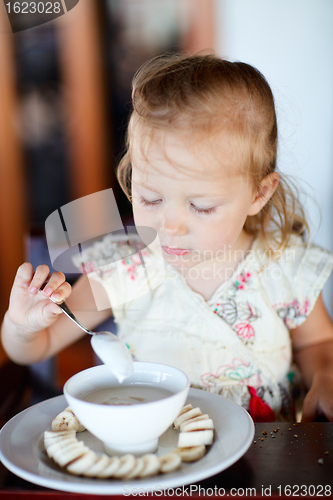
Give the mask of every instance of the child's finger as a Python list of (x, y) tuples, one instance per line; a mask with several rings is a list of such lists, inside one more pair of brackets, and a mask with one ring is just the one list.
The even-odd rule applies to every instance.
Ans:
[(327, 401), (325, 405), (323, 405), (322, 412), (323, 414), (329, 422), (333, 422), (333, 408), (332, 403), (331, 401)]
[(22, 286), (26, 288), (30, 286), (31, 281), (33, 277), (33, 269), (32, 265), (28, 262), (24, 262), (18, 269), (14, 280), (14, 286)]
[[(57, 302), (61, 303), (70, 295), (71, 291), (71, 286), (68, 282), (64, 282), (60, 287), (58, 287), (52, 295), (52, 298)], [(54, 320), (55, 316), (57, 316), (62, 313), (62, 309), (53, 302), (49, 301), (49, 303), (44, 308), (44, 317), (48, 320)]]
[(60, 302), (64, 301), (70, 294), (71, 292), (71, 286), (68, 282), (64, 282), (61, 286), (56, 289), (54, 293), (52, 293), (52, 297), (55, 301)]
[(51, 318), (55, 315), (59, 315), (63, 312), (61, 308), (57, 305), (56, 304), (49, 301), (49, 304), (46, 305), (44, 309), (44, 316), (46, 311), (46, 317), (51, 317)]
[(312, 422), (315, 420), (317, 413), (317, 398), (313, 396), (311, 390), (307, 395), (304, 400), (302, 412), (302, 422)]
[(36, 269), (30, 284), (29, 291), (31, 295), (36, 295), (38, 292), (40, 288), (48, 277), (50, 271), (48, 266), (46, 265), (41, 265), (36, 268)]
[(43, 290), (44, 295), (49, 297), (50, 296), (60, 287), (65, 283), (66, 283), (66, 279), (65, 275), (61, 272), (53, 272)]
[(47, 323), (48, 322), (53, 322), (56, 318), (58, 316), (63, 312), (61, 308), (54, 303), (51, 302), (51, 301), (47, 301), (50, 303), (47, 303), (44, 307), (43, 311), (43, 315)]

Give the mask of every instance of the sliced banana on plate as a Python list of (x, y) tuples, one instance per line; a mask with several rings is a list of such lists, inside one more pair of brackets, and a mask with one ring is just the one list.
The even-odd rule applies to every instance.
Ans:
[(125, 479), (133, 479), (138, 477), (143, 470), (145, 466), (145, 462), (144, 462), (143, 458), (137, 458), (136, 460), (136, 464), (132, 470), (125, 476)]
[(51, 441), (55, 442), (55, 440), (61, 440), (64, 436), (69, 437), (77, 436), (76, 435), (76, 431), (72, 430), (68, 431), (45, 431), (44, 434), (44, 442), (47, 441)]
[(160, 461), (157, 455), (151, 453), (143, 456), (142, 459), (144, 462), (144, 467), (142, 471), (139, 475), (138, 477), (142, 478), (143, 477), (147, 477), (157, 475), (160, 469)]
[(190, 410), (194, 409), (193, 408), (192, 404), (188, 404), (184, 406), (181, 410), (178, 416), (179, 416), (189, 411)]
[(209, 418), (208, 414), (204, 414), (196, 417), (194, 417), (184, 421), (184, 422), (180, 424), (180, 429), (179, 427), (180, 432), (183, 432), (183, 428), (190, 422), (192, 423), (201, 420), (205, 420), (209, 419)]
[(160, 472), (163, 473), (168, 473), (178, 469), (181, 467), (182, 460), (180, 455), (174, 452), (170, 452), (170, 453), (163, 455), (159, 458), (160, 462)]
[(182, 448), (178, 448), (173, 452), (179, 454), (180, 457), (182, 462), (193, 462), (198, 460), (204, 456), (206, 452), (206, 447), (205, 445), (201, 445), (199, 446)]
[(68, 407), (56, 416), (51, 425), (52, 431), (44, 431), (44, 445), (47, 455), (61, 467), (65, 467), (68, 472), (75, 475), (105, 479), (109, 478), (124, 479), (129, 479), (150, 477), (159, 473), (165, 474), (176, 470), (181, 467), (182, 462), (193, 462), (203, 457), (206, 452), (206, 446), (213, 443), (214, 433), (214, 424), (207, 414), (202, 414), (201, 408), (195, 408), (190, 404), (184, 406), (174, 422), (174, 427), (180, 431), (178, 439), (178, 448), (159, 457), (155, 454), (150, 453), (138, 458), (131, 454), (127, 454), (121, 457), (110, 457), (105, 454), (98, 455), (81, 441), (77, 440), (76, 433), (86, 430), (69, 407)]
[(65, 410), (58, 414), (52, 422), (52, 431), (68, 431), (73, 430), (76, 432), (81, 432), (85, 430), (85, 428), (79, 421), (70, 408), (68, 406)]
[(188, 432), (204, 430), (212, 430), (214, 429), (214, 425), (212, 419), (206, 418), (208, 419), (201, 420), (191, 419), (183, 423), (181, 427), (181, 433), (184, 432)]
[(109, 464), (109, 458), (105, 453), (97, 457), (95, 454), (95, 459), (93, 463), (85, 470), (84, 475), (88, 477), (98, 477), (99, 474), (103, 472), (103, 471)]
[(186, 447), (190, 447), (204, 445), (211, 445), (213, 442), (213, 430), (209, 429), (210, 430), (205, 430), (189, 432), (183, 432), (179, 434), (178, 441), (178, 447), (182, 448)]
[(200, 408), (192, 408), (185, 412), (180, 414), (175, 420), (174, 423), (174, 427), (177, 429), (179, 429), (181, 424), (186, 421), (192, 418), (202, 415)]
[(88, 447), (85, 446), (83, 442), (77, 442), (63, 449), (60, 448), (59, 450), (55, 452), (52, 458), (60, 467), (64, 467), (85, 454), (90, 451)]
[(87, 471), (92, 467), (95, 462), (97, 458), (97, 456), (95, 452), (89, 449), (87, 451), (76, 460), (75, 460), (67, 466), (67, 471), (75, 475), (86, 475)]
[(124, 478), (133, 470), (136, 465), (136, 459), (134, 455), (130, 454), (126, 454), (120, 458), (119, 466), (118, 469), (114, 472), (113, 477), (118, 478)]
[(58, 451), (61, 450), (66, 450), (67, 447), (71, 447), (73, 444), (77, 444), (78, 442), (77, 438), (75, 436), (73, 437), (63, 437), (63, 439), (59, 440), (53, 440), (56, 442), (51, 443), (47, 443), (45, 446), (46, 451), (49, 458), (53, 458)]
[(120, 463), (120, 458), (118, 457), (114, 457), (110, 458), (110, 456), (108, 462), (105, 467), (101, 472), (96, 475), (96, 477), (101, 478), (111, 478), (115, 472), (119, 467)]

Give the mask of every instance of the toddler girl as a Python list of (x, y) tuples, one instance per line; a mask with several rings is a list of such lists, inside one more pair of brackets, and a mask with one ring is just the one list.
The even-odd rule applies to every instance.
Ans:
[[(105, 293), (112, 307), (119, 334), (137, 360), (166, 363), (182, 369), (188, 376), (193, 386), (231, 398), (249, 410), (256, 421), (290, 418), (293, 409), (291, 393), (296, 372), (292, 364), (293, 359), (298, 364), (309, 391), (304, 401), (303, 420), (313, 420), (320, 412), (333, 422), (333, 328), (320, 294), (333, 266), (333, 255), (313, 244), (304, 243), (303, 236), (307, 227), (302, 209), (286, 183), (276, 171), (277, 127), (273, 96), (265, 79), (255, 68), (243, 63), (226, 61), (212, 55), (178, 56), (163, 55), (147, 63), (135, 76), (133, 84), (133, 109), (128, 128), (127, 150), (118, 168), (118, 180), (133, 205), (135, 226), (156, 229), (160, 247), (151, 244), (142, 252), (143, 260), (134, 255), (102, 267), (98, 266), (100, 257), (114, 251), (117, 245), (109, 235), (74, 260), (86, 270), (90, 264), (89, 279)], [(110, 309), (96, 312), (87, 276), (81, 277), (71, 290), (62, 273), (53, 272), (43, 295), (37, 292), (50, 273), (47, 266), (40, 266), (34, 271), (28, 262), (18, 269), (2, 330), (2, 340), (7, 353), (15, 362), (27, 364), (48, 358), (83, 334), (60, 313), (60, 309), (45, 297), (52, 295), (58, 302), (65, 299), (86, 326), (93, 328), (110, 314)], [(159, 286), (147, 287), (147, 269), (149, 282), (160, 282)]]

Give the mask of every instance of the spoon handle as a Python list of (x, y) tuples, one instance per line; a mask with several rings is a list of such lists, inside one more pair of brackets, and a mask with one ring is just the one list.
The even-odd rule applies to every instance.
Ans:
[(67, 316), (69, 318), (81, 328), (82, 330), (91, 335), (93, 335), (93, 332), (88, 329), (79, 322), (79, 321), (72, 312), (64, 301), (61, 303), (56, 302), (52, 297), (49, 297), (49, 299), (55, 303)]

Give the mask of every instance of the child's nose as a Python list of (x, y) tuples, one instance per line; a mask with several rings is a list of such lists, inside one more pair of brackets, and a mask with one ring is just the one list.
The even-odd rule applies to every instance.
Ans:
[(188, 232), (187, 226), (180, 219), (174, 218), (166, 218), (162, 223), (161, 231), (162, 231), (169, 236), (183, 236), (187, 234)]

